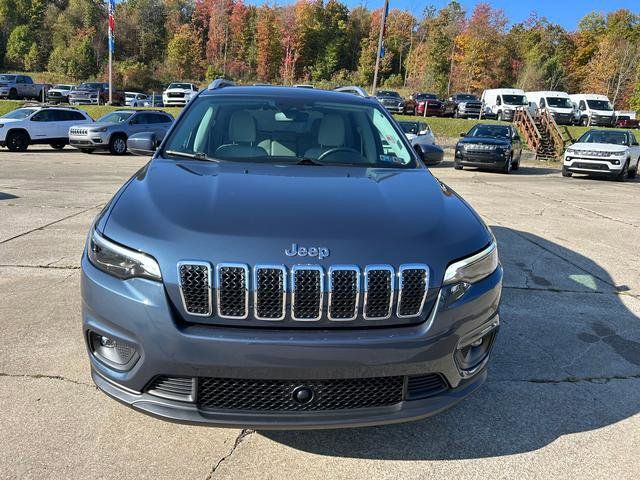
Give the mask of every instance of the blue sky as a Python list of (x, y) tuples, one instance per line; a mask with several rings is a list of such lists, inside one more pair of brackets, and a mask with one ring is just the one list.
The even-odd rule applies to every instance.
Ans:
[[(517, 23), (526, 19), (532, 11), (554, 23), (558, 23), (568, 30), (574, 30), (579, 20), (586, 14), (595, 11), (607, 13), (623, 7), (640, 14), (640, 0), (493, 0), (487, 2), (494, 7), (503, 9), (511, 23)], [(439, 8), (448, 4), (450, 0), (390, 0), (390, 8), (400, 8), (409, 10), (418, 15), (421, 14), (426, 5), (431, 4)], [(363, 4), (372, 9), (383, 6), (384, 0), (343, 0), (351, 7)], [(480, 0), (458, 0), (468, 13)], [(276, 4), (284, 4), (293, 3), (294, 0), (276, 0)], [(250, 3), (261, 4), (264, 0), (246, 0)]]

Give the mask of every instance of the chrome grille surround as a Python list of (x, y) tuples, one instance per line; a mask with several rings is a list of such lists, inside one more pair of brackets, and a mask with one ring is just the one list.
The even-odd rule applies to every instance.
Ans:
[[(321, 319), (323, 313), (324, 287), (324, 271), (322, 267), (318, 265), (294, 265), (291, 269), (291, 316), (293, 320), (300, 321), (317, 321)], [(305, 272), (317, 272), (311, 278), (311, 285), (302, 285), (303, 281), (302, 274)], [(298, 310), (309, 308), (318, 312), (317, 315), (309, 316), (305, 315), (301, 316), (296, 313), (302, 313)], [(306, 289), (311, 288), (311, 292), (299, 292), (297, 288), (304, 288)], [(311, 297), (319, 297), (317, 302)], [(310, 304), (303, 306), (303, 302)], [(317, 277), (314, 283), (313, 277)]]
[[(284, 319), (286, 315), (287, 271), (285, 265), (255, 265), (253, 272), (254, 304), (254, 317), (259, 320), (275, 321), (279, 321)], [(280, 273), (279, 284), (279, 291), (271, 292), (271, 298), (262, 298), (261, 294), (264, 292), (261, 288), (261, 283), (267, 280), (261, 277), (263, 272)], [(279, 316), (269, 316), (261, 315), (260, 312), (263, 307), (262, 303), (268, 301), (281, 303), (280, 312)]]
[[(395, 269), (390, 265), (369, 265), (365, 268), (364, 275), (364, 293), (363, 316), (365, 320), (385, 320), (390, 318), (392, 314), (395, 288)], [(386, 295), (387, 299), (386, 315), (368, 315), (369, 309), (374, 301), (379, 303), (380, 299), (373, 296), (378, 294), (377, 293), (378, 288), (370, 278), (371, 274), (375, 272), (387, 272), (389, 281), (388, 286), (389, 294)]]
[[(358, 266), (354, 265), (334, 265), (329, 268), (328, 273), (328, 306), (327, 311), (328, 319), (334, 321), (351, 321), (356, 319), (358, 314), (360, 291), (360, 270)], [(342, 279), (338, 278), (333, 278), (342, 272), (350, 274), (347, 278)], [(347, 317), (340, 314), (340, 310), (353, 313)]]
[[(177, 262), (179, 289), (183, 307), (185, 311), (191, 315), (197, 316), (208, 317), (213, 313), (212, 308), (212, 290), (211, 266), (208, 262), (196, 261), (185, 261)], [(203, 281), (199, 280), (195, 288), (199, 290), (205, 289), (205, 292), (200, 291), (192, 292), (186, 284), (187, 280), (186, 275), (186, 269), (192, 269), (201, 270), (206, 268), (206, 284), (202, 285)], [(192, 296), (194, 295), (199, 296), (203, 295), (207, 296), (204, 307), (195, 305)], [(197, 302), (203, 303), (201, 299)]]
[[(217, 309), (218, 317), (225, 319), (247, 319), (249, 311), (249, 268), (246, 264), (236, 263), (221, 263), (216, 265), (216, 289)], [(245, 287), (242, 289), (231, 289), (231, 298), (223, 297), (229, 283), (239, 283)], [(239, 314), (232, 314), (226, 313), (230, 310), (237, 310)], [(245, 290), (243, 292), (237, 290)], [(227, 304), (231, 301), (231, 305)]]
[[(404, 264), (399, 267), (398, 273), (399, 285), (399, 291), (396, 315), (399, 318), (412, 318), (420, 316), (424, 307), (428, 291), (429, 279), (429, 269), (427, 265), (423, 264)], [(410, 301), (410, 313), (406, 312), (405, 308)], [(414, 298), (406, 298), (411, 294)], [(414, 275), (418, 275), (416, 278), (410, 278)], [(412, 291), (406, 291), (409, 287)], [(418, 285), (413, 285), (416, 281)], [(408, 285), (411, 281), (412, 285)]]

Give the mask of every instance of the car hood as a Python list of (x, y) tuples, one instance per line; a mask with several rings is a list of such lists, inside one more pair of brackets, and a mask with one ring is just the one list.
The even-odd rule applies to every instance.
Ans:
[(572, 144), (569, 148), (579, 150), (601, 151), (612, 152), (622, 152), (626, 151), (629, 147), (622, 145), (607, 143), (583, 143), (581, 142)]
[[(147, 252), (159, 261), (165, 281), (175, 280), (177, 261), (200, 259), (213, 263), (238, 262), (249, 264), (296, 264), (317, 263), (326, 267), (333, 264), (378, 264), (427, 263), (431, 269), (433, 285), (440, 285), (447, 263), (476, 252), (486, 246), (491, 240), (490, 232), (474, 211), (450, 189), (438, 181), (425, 169), (368, 169), (344, 167), (281, 166), (240, 163), (214, 163), (155, 159), (133, 177), (113, 205), (106, 219), (97, 224), (106, 236), (127, 246)], [(324, 247), (330, 249), (330, 256), (321, 260), (308, 257), (287, 257), (283, 252), (294, 243), (307, 247)]]
[(25, 120), (26, 119), (18, 119), (4, 118), (0, 118), (0, 124), (5, 124), (9, 123), (18, 122)]
[(458, 144), (476, 144), (497, 145), (509, 145), (510, 141), (507, 139), (500, 139), (493, 137), (481, 137), (463, 137), (459, 140)]
[(591, 109), (591, 113), (596, 115), (603, 116), (612, 116), (614, 115), (614, 111), (600, 110)]
[(164, 91), (164, 93), (172, 92), (189, 93), (190, 93), (194, 91), (190, 89), (176, 88), (172, 88)]

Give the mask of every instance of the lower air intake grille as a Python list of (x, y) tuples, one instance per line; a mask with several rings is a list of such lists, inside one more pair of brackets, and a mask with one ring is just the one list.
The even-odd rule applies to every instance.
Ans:
[(448, 389), (448, 385), (445, 379), (440, 374), (430, 374), (426, 375), (408, 376), (406, 400), (413, 400), (432, 396), (447, 390)]
[(195, 390), (194, 386), (195, 378), (191, 377), (177, 377), (159, 376), (161, 377), (156, 377), (146, 391), (152, 395), (175, 400), (193, 402), (195, 398)]
[(400, 294), (398, 306), (398, 317), (402, 318), (419, 316), (422, 312), (423, 307), (427, 292), (428, 278), (428, 270), (426, 266), (418, 265), (401, 266), (400, 273)]
[(323, 275), (321, 267), (314, 268), (310, 267), (294, 267), (292, 271), (293, 318), (297, 320), (320, 320), (322, 311), (323, 283)]
[(211, 308), (210, 270), (207, 264), (200, 263), (196, 264), (188, 263), (183, 263), (178, 266), (181, 292), (185, 310), (192, 315), (207, 316), (211, 314)]
[(246, 318), (248, 313), (248, 267), (244, 265), (226, 264), (219, 264), (217, 268), (218, 274), (217, 282), (218, 302), (218, 313), (221, 318)]
[[(404, 376), (389, 377), (321, 380), (260, 380), (209, 378), (198, 378), (198, 406), (203, 409), (241, 410), (252, 411), (299, 411), (338, 410), (386, 406), (395, 404), (403, 400)], [(306, 403), (296, 401), (293, 394), (297, 387), (309, 389), (312, 393), (311, 400)]]

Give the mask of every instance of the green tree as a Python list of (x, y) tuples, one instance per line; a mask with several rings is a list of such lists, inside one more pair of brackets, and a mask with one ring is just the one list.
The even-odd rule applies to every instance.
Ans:
[(27, 25), (19, 25), (14, 28), (8, 38), (6, 56), (6, 63), (11, 67), (20, 70), (24, 70), (25, 66), (25, 58), (28, 54), (31, 46), (31, 33)]

